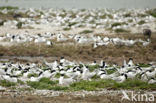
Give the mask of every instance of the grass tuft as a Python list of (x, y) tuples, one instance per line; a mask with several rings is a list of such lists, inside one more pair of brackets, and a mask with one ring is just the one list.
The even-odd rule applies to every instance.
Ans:
[(137, 23), (140, 25), (147, 23), (143, 20), (142, 20)]
[(68, 26), (70, 27), (77, 24), (77, 22), (71, 22), (73, 23), (69, 23)]
[(21, 29), (23, 24), (22, 22), (18, 22), (16, 26), (17, 26), (18, 29)]
[(99, 68), (99, 65), (93, 65), (95, 66), (89, 65), (88, 66), (88, 67), (90, 71), (94, 71), (94, 70)]
[(19, 7), (7, 6), (1, 6), (0, 9), (1, 10), (5, 9), (10, 10), (17, 10), (18, 8)]
[(118, 33), (125, 32), (130, 32), (130, 31), (123, 29), (117, 29), (114, 31)]
[(113, 27), (123, 25), (128, 23), (122, 22), (124, 23), (115, 22), (117, 23), (113, 23), (111, 26), (113, 29)]
[(63, 28), (64, 31), (68, 31), (72, 29), (70, 28)]
[(34, 73), (30, 73), (30, 75), (29, 73), (27, 77), (29, 78), (34, 77), (38, 77), (38, 74)]
[(148, 64), (141, 63), (137, 66), (142, 67), (150, 67), (150, 65)]
[(82, 30), (84, 31), (80, 32), (80, 34), (86, 34), (94, 32), (91, 30)]
[(18, 79), (18, 83), (21, 85), (25, 84), (24, 83), (23, 81), (19, 80)]
[(38, 81), (40, 82), (34, 82), (28, 81), (27, 84), (33, 88), (38, 89), (42, 89), (40, 90), (45, 89), (51, 90), (53, 87), (55, 85), (59, 82), (57, 81), (52, 81), (48, 78), (42, 78)]
[(103, 80), (96, 78), (97, 79), (92, 79), (92, 81), (88, 81), (82, 80), (80, 82), (76, 82), (69, 85), (69, 87), (64, 86), (60, 86), (56, 84), (59, 82), (55, 81), (51, 81), (51, 80), (47, 78), (43, 78), (38, 82), (27, 82), (27, 84), (33, 88), (38, 89), (57, 90), (56, 91), (62, 90), (71, 91), (87, 90), (85, 91), (94, 91), (105, 88), (108, 89), (123, 89), (140, 90), (145, 90), (143, 89), (150, 90), (155, 90), (156, 86), (156, 84), (149, 84), (146, 82), (142, 81), (138, 79), (129, 79), (122, 83), (118, 83), (112, 80)]
[(156, 8), (154, 9), (148, 10), (147, 13), (148, 14), (156, 18)]
[(0, 83), (1, 86), (8, 87), (15, 86), (16, 84), (17, 83), (10, 82), (6, 80), (1, 80)]
[(118, 88), (123, 89), (133, 89), (137, 90), (142, 89), (150, 89), (154, 90), (156, 88), (156, 84), (149, 84), (146, 82), (142, 81), (138, 79), (135, 79), (131, 80), (133, 79), (129, 79), (124, 82), (122, 83), (116, 83), (111, 87), (115, 89), (120, 89)]

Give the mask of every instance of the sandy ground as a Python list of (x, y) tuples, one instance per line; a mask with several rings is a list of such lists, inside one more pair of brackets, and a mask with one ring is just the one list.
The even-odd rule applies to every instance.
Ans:
[[(112, 91), (102, 92), (98, 92), (94, 91), (90, 92), (84, 92), (83, 94), (79, 92), (62, 92), (58, 94), (60, 95), (54, 95), (50, 97), (49, 97), (42, 95), (33, 95), (29, 93), (19, 94), (15, 92), (11, 93), (6, 93), (0, 94), (0, 103), (133, 103), (148, 103), (144, 101), (144, 100), (140, 102), (136, 101), (126, 100), (122, 100), (123, 94), (122, 95), (121, 91), (114, 91), (110, 90)], [(126, 92), (131, 99), (131, 92), (133, 91), (126, 91)], [(156, 101), (156, 93), (154, 92), (148, 92), (155, 96), (154, 98)], [(133, 92), (139, 94), (146, 94), (143, 91), (143, 93)], [(154, 103), (156, 102), (152, 102), (150, 103)], [(54, 93), (56, 93), (55, 91)]]

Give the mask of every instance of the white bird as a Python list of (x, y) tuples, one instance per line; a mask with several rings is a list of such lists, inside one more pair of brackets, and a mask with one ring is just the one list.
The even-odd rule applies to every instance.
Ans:
[(64, 74), (61, 74), (60, 78), (59, 79), (59, 84), (62, 85), (66, 86), (71, 84), (72, 83), (76, 81), (72, 78), (64, 78)]
[(52, 44), (52, 42), (48, 40), (46, 43), (46, 45), (51, 46)]
[(89, 65), (95, 66), (96, 65), (97, 65), (96, 61), (94, 61), (94, 62)]
[(124, 58), (123, 66), (126, 67), (128, 66), (125, 59)]
[(17, 83), (17, 78), (16, 77), (12, 77), (9, 75), (3, 75), (3, 78), (8, 81), (11, 82)]
[(60, 59), (60, 63), (64, 63), (65, 61), (64, 57), (61, 57)]
[(53, 63), (48, 63), (44, 58), (44, 63), (48, 66), (52, 68), (53, 67)]
[(129, 79), (130, 78), (132, 79), (136, 77), (137, 73), (136, 71), (131, 71), (126, 73)]
[(97, 73), (95, 71), (91, 72), (88, 70), (88, 66), (87, 66), (83, 68), (82, 79), (85, 80), (91, 80), (91, 78)]
[(153, 70), (150, 70), (146, 71), (146, 76), (147, 74), (148, 78), (154, 78), (156, 75), (156, 70), (152, 71)]
[(130, 66), (134, 66), (133, 59), (134, 58), (129, 58), (128, 66), (129, 65)]
[(0, 68), (0, 75), (2, 75), (6, 74), (4, 70), (5, 69)]
[(140, 76), (142, 81), (148, 81), (149, 78), (148, 77), (145, 73), (144, 71)]
[(93, 48), (97, 48), (98, 46), (96, 42), (93, 44)]
[(32, 77), (31, 76), (30, 81), (35, 82), (36, 82), (40, 80), (40, 78), (36, 77)]
[(104, 42), (108, 42), (110, 40), (108, 39), (110, 38), (107, 37), (103, 38), (103, 40)]
[(149, 45), (150, 43), (148, 40), (147, 42), (143, 42), (142, 45), (145, 46)]
[(153, 78), (151, 78), (148, 82), (148, 84), (156, 84), (156, 80)]
[(127, 74), (121, 74), (121, 76), (112, 78), (114, 80), (119, 83), (121, 83), (125, 81), (128, 77)]
[(100, 76), (101, 79), (111, 79), (111, 77), (105, 73), (102, 73)]

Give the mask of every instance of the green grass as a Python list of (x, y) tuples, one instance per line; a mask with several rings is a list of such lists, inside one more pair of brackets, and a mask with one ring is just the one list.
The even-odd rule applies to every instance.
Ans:
[(137, 23), (140, 25), (147, 23), (143, 20), (142, 20)]
[(149, 90), (147, 89), (154, 90), (156, 89), (156, 84), (149, 84), (146, 82), (136, 79), (133, 80), (129, 79), (128, 80), (122, 83), (118, 83), (112, 80), (102, 80), (86, 81), (82, 81), (75, 83), (71, 84), (70, 87), (73, 90), (85, 90), (89, 91), (96, 90), (101, 88), (105, 88), (118, 89), (127, 89), (138, 90), (142, 89), (140, 90), (144, 89)]
[(21, 85), (25, 84), (24, 83), (23, 81), (19, 80), (18, 79), (18, 83)]
[(111, 26), (113, 29), (113, 27), (123, 25), (128, 23), (122, 22), (124, 23), (115, 22), (117, 23), (113, 23)]
[(108, 16), (104, 14), (104, 15), (99, 16), (101, 17), (99, 18), (104, 19)]
[(76, 22), (71, 22), (73, 23), (69, 23), (68, 26), (70, 27), (78, 23)]
[(94, 71), (94, 70), (99, 68), (99, 65), (93, 65), (95, 66), (89, 65), (88, 66), (88, 67), (90, 71)]
[(1, 10), (5, 9), (10, 10), (17, 10), (18, 8), (19, 7), (7, 6), (1, 6), (0, 9)]
[(146, 14), (140, 14), (142, 13), (136, 15), (139, 17), (146, 17), (148, 15)]
[(90, 30), (84, 30), (79, 33), (81, 34), (85, 34), (92, 33), (94, 31)]
[(28, 87), (26, 88), (19, 88), (20, 91), (32, 91), (33, 89)]
[(38, 74), (34, 73), (30, 73), (30, 75), (29, 73), (27, 77), (29, 78), (34, 77), (38, 77)]
[(100, 80), (102, 79), (98, 80), (86, 81), (83, 80), (79, 82), (71, 84), (70, 87), (70, 89), (76, 91), (81, 90), (85, 90), (90, 91), (97, 90), (101, 88), (109, 88), (113, 86), (115, 82), (116, 81), (110, 80)]
[(150, 67), (150, 65), (148, 64), (141, 63), (137, 66), (144, 67)]
[(156, 8), (154, 9), (148, 10), (147, 13), (148, 14), (156, 18)]
[(116, 69), (112, 69), (110, 70), (106, 70), (108, 74), (112, 74), (112, 73), (116, 72)]
[(17, 26), (18, 29), (21, 29), (23, 24), (22, 22), (18, 22), (16, 26)]
[(60, 73), (58, 73), (54, 76), (57, 78), (61, 77), (60, 76)]
[(1, 86), (8, 87), (15, 86), (16, 84), (17, 83), (10, 82), (6, 80), (1, 80), (0, 83)]
[(48, 78), (41, 78), (38, 82), (34, 82), (28, 81), (27, 84), (33, 88), (38, 89), (42, 89), (40, 90), (45, 89), (46, 89), (50, 90), (55, 87), (52, 87), (58, 83), (57, 81), (52, 81)]
[(70, 28), (63, 28), (64, 31), (68, 31), (72, 29)]
[(54, 85), (58, 83), (57, 81), (52, 81), (48, 78), (42, 78), (38, 81), (44, 83), (46, 83), (52, 85)]
[(61, 86), (57, 85), (57, 82), (55, 81), (50, 81), (49, 79), (45, 78), (42, 79), (38, 82), (28, 82), (28, 85), (32, 87), (32, 88), (39, 89), (44, 89), (53, 90), (60, 91), (58, 90), (71, 91), (78, 91), (83, 90), (90, 91), (94, 91), (105, 88), (108, 89), (108, 88), (111, 89), (122, 89), (139, 90), (155, 90), (156, 88), (156, 84), (149, 84), (146, 82), (142, 81), (138, 79), (129, 79), (122, 83), (118, 83), (112, 80), (108, 80), (96, 79), (97, 80), (93, 79), (92, 81), (88, 81), (82, 80), (80, 82), (76, 82), (71, 84), (67, 87), (65, 86)]
[(70, 85), (70, 89), (75, 90), (73, 91), (84, 90), (91, 91), (96, 90), (97, 86), (96, 88), (97, 84), (97, 82), (91, 81), (79, 81), (81, 82), (77, 82)]
[(59, 86), (53, 86), (49, 89), (52, 90), (58, 91), (63, 90), (66, 91), (64, 90), (69, 90), (69, 87)]
[(119, 33), (126, 32), (130, 32), (130, 31), (123, 29), (116, 29), (115, 32)]
[(112, 88), (117, 89), (129, 89), (138, 90), (142, 89), (140, 90), (144, 89), (149, 90), (147, 89), (155, 90), (156, 88), (156, 84), (149, 84), (146, 82), (142, 81), (138, 79), (132, 79), (134, 80), (129, 79), (124, 82), (122, 83), (115, 83), (112, 87)]
[(122, 16), (126, 17), (131, 17), (131, 13), (127, 13)]
[(129, 24), (130, 23), (134, 21), (131, 19), (128, 20)]

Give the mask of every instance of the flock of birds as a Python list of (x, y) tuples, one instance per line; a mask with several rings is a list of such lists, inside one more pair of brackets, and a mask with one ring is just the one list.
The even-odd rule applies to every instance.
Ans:
[[(102, 60), (99, 64), (95, 61), (89, 64), (79, 63), (72, 62), (67, 60), (62, 56), (59, 61), (55, 60), (54, 62), (50, 63), (44, 61), (44, 65), (42, 64), (29, 63), (25, 64), (15, 63), (10, 62), (6, 63), (0, 63), (0, 80), (5, 80), (16, 83), (20, 80), (26, 83), (28, 81), (38, 81), (42, 78), (49, 78), (52, 80), (58, 80), (60, 85), (68, 85), (75, 82), (79, 82), (81, 80), (87, 80), (91, 81), (95, 75), (101, 79), (110, 79), (115, 81), (121, 83), (127, 80), (128, 78), (131, 79), (139, 78), (140, 80), (148, 82), (150, 84), (156, 84), (156, 65), (150, 63), (149, 67), (142, 67), (138, 64), (134, 63), (131, 57), (128, 62), (124, 61), (121, 67), (116, 64), (109, 65)], [(25, 10), (20, 10), (20, 9), (15, 12), (17, 13), (19, 12), (26, 13), (30, 18), (26, 18), (20, 17), (16, 20), (10, 21), (6, 21), (3, 25), (18, 24), (16, 23), (21, 22), (25, 23), (21, 26), (28, 26), (34, 24), (47, 24), (51, 26), (61, 26), (64, 28), (90, 27), (91, 28), (106, 28), (104, 29), (112, 28), (112, 30), (120, 29), (124, 29), (126, 30), (133, 27), (135, 28), (139, 28), (145, 25), (151, 26), (148, 24), (152, 23), (156, 19), (146, 13), (147, 10), (118, 10), (120, 11), (112, 10), (106, 10), (108, 9), (100, 10), (70, 10), (66, 10), (58, 9), (60, 10), (46, 9), (41, 9), (37, 10), (33, 9)], [(111, 44), (116, 45), (120, 45), (131, 46), (137, 43), (142, 43), (143, 46), (146, 46), (150, 44), (150, 39), (144, 41), (140, 39), (134, 40), (129, 40), (118, 38), (112, 38), (106, 37), (96, 36), (91, 33), (90, 35), (72, 34), (67, 35), (62, 33), (55, 34), (49, 33), (51, 32), (46, 32), (46, 33), (34, 35), (28, 33), (24, 34), (12, 34), (8, 33), (4, 36), (0, 36), (0, 41), (4, 42), (19, 43), (31, 42), (38, 43), (44, 43), (49, 46), (52, 46), (56, 41), (59, 42), (71, 40), (71, 39), (80, 44), (89, 43), (93, 44), (93, 48), (97, 48), (99, 46), (103, 46)], [(146, 30), (144, 35), (151, 36), (151, 31)], [(89, 66), (99, 66), (95, 70), (91, 71)], [(0, 10), (0, 12), (7, 14), (9, 10)], [(115, 23), (119, 23), (123, 25), (111, 26)], [(141, 21), (144, 21), (144, 24), (136, 24)], [(112, 73), (108, 73), (109, 70), (115, 71)], [(32, 18), (40, 16), (38, 19)], [(59, 77), (55, 77), (59, 74)]]
[(0, 36), (0, 41), (2, 42), (17, 43), (21, 43), (32, 42), (36, 44), (43, 43), (46, 45), (51, 46), (55, 44), (57, 43), (55, 42), (63, 42), (67, 43), (71, 40), (72, 40), (71, 43), (84, 44), (93, 44), (93, 48), (97, 48), (99, 46), (105, 46), (110, 44), (117, 45), (132, 46), (136, 44), (136, 43), (140, 43), (144, 46), (146, 46), (150, 44), (151, 42), (149, 38), (148, 41), (147, 41), (140, 39), (133, 40), (131, 39), (124, 39), (116, 37), (115, 38), (111, 38), (106, 36), (104, 37), (100, 36), (96, 36), (93, 34), (88, 35), (74, 34), (67, 34), (59, 33), (57, 34), (49, 32), (45, 32), (47, 33), (37, 34), (34, 35), (29, 33), (21, 34), (13, 34), (7, 33), (6, 35), (2, 36)]
[[(135, 29), (140, 30), (139, 32), (145, 27), (155, 27), (150, 23), (154, 23), (155, 19), (155, 18), (148, 14), (147, 13), (148, 9), (123, 9), (119, 10), (109, 9), (100, 9), (78, 10), (74, 9), (70, 10), (58, 9), (33, 9), (31, 8), (29, 9), (8, 10), (6, 9), (0, 10), (1, 13), (6, 14), (10, 12), (15, 12), (14, 18), (16, 18), (17, 19), (4, 21), (3, 26), (14, 26), (16, 27), (19, 22), (21, 22), (23, 27), (27, 26), (40, 25), (41, 25), (41, 27), (45, 27), (43, 25), (47, 25), (46, 27), (50, 27), (50, 28), (54, 27), (65, 28), (75, 28), (88, 27), (92, 29), (95, 28), (108, 29), (112, 28), (112, 30), (120, 29), (124, 29), (126, 30), (134, 27)], [(92, 33), (91, 32), (89, 36), (78, 34), (80, 33), (74, 34), (68, 34), (68, 35), (61, 33), (53, 34), (55, 33), (48, 32), (40, 34), (33, 34), (26, 32), (27, 33), (19, 34), (12, 34), (8, 33), (4, 36), (0, 36), (0, 41), (5, 42), (10, 41), (8, 42), (17, 43), (30, 42), (39, 43), (43, 43), (49, 46), (51, 46), (55, 43), (53, 39), (55, 39), (59, 42), (63, 41), (67, 41), (74, 40), (74, 42), (82, 44), (83, 43), (91, 43), (93, 44), (93, 48), (97, 48), (99, 46), (103, 46), (111, 44), (116, 45), (120, 45), (131, 46), (137, 43), (142, 43), (143, 46), (148, 46), (151, 42), (149, 38), (148, 41), (141, 40), (141, 39), (137, 40), (133, 40), (117, 38), (113, 38), (96, 36)], [(24, 13), (28, 17), (23, 17), (20, 13)], [(147, 34), (150, 32), (146, 29), (143, 33)], [(142, 22), (140, 21), (145, 22), (142, 24), (138, 24), (138, 22)], [(131, 30), (134, 31), (136, 30)]]
[[(136, 31), (145, 26), (149, 26), (150, 28), (155, 27), (152, 25), (155, 25), (154, 20), (155, 22), (155, 18), (147, 13), (150, 9), (121, 9), (117, 10), (111, 9), (73, 9), (69, 10), (61, 9), (34, 9), (32, 8), (28, 9), (8, 10), (7, 9), (1, 10), (0, 11), (1, 13), (6, 14), (10, 12), (14, 12), (15, 16), (13, 17), (17, 19), (12, 20), (8, 20), (4, 22), (4, 26), (10, 26), (13, 28), (17, 28), (17, 24), (20, 23), (22, 23), (22, 27), (36, 27), (33, 25), (39, 25), (43, 26), (44, 25), (48, 25), (48, 27), (58, 27), (63, 29), (66, 28), (71, 28), (69, 29), (84, 27), (90, 28), (105, 29), (106, 31), (111, 28), (113, 32), (114, 30), (121, 29), (128, 30), (132, 32), (137, 32), (139, 31)], [(27, 15), (26, 17), (24, 16), (23, 18), (22, 15), (20, 13)]]
[[(79, 82), (81, 80), (87, 80), (91, 81), (92, 79), (92, 77), (97, 76), (101, 79), (111, 79), (119, 83), (121, 83), (127, 80), (128, 78), (133, 79), (137, 77), (141, 80), (144, 81), (148, 82), (150, 84), (155, 84), (156, 82), (156, 65), (152, 64), (148, 64), (151, 66), (147, 67), (141, 67), (137, 64), (134, 64), (132, 58), (130, 58), (127, 64), (125, 59), (121, 67), (116, 64), (110, 65), (109, 65), (102, 60), (100, 64), (98, 64), (95, 60), (94, 62), (89, 64), (77, 63), (66, 60), (64, 57), (61, 57), (59, 61), (57, 60), (51, 63), (44, 61), (44, 66), (41, 64), (30, 63), (24, 64), (8, 62), (9, 63), (0, 63), (0, 80), (5, 80), (17, 83), (19, 79), (20, 80), (26, 83), (28, 81), (39, 81), (42, 77), (49, 78), (54, 81), (58, 80), (60, 85), (68, 85), (75, 82)], [(89, 66), (96, 66), (99, 65), (98, 68), (97, 68), (92, 71), (89, 68)], [(108, 70), (112, 70), (115, 72), (111, 73), (108, 73)], [(59, 73), (60, 77), (56, 77)]]

